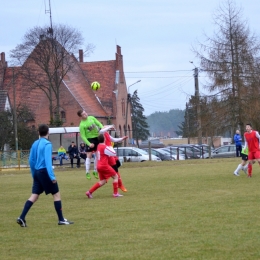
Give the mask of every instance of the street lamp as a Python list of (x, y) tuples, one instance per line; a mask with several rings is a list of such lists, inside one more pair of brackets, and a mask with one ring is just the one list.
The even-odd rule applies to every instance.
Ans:
[[(129, 89), (130, 87), (142, 81), (140, 80), (139, 80), (134, 83), (128, 86), (127, 91), (127, 96), (126, 111), (125, 126), (125, 137), (127, 134), (127, 126), (128, 120), (127, 122), (128, 116), (128, 108), (131, 96), (130, 97)], [(126, 145), (126, 140), (125, 138), (124, 145), (125, 147)]]

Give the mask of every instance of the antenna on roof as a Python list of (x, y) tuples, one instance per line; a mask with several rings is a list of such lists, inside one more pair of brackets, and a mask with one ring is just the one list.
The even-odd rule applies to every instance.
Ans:
[(45, 8), (45, 14), (49, 13), (50, 15), (50, 27), (48, 28), (47, 33), (51, 34), (52, 36), (53, 34), (52, 20), (51, 11), (51, 4), (50, 0), (49, 1), (49, 10), (46, 9), (46, 5)]

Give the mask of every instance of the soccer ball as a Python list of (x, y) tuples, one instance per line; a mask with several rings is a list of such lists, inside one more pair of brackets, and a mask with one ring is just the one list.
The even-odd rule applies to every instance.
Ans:
[(91, 83), (91, 86), (92, 90), (97, 91), (100, 87), (100, 83), (96, 81), (95, 81)]

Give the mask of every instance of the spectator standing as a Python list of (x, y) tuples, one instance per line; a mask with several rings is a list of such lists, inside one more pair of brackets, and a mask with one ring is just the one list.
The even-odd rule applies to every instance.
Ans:
[(236, 147), (236, 156), (239, 157), (241, 156), (242, 146), (242, 138), (240, 134), (240, 131), (238, 130), (236, 130), (236, 134), (234, 136), (234, 140)]
[(80, 161), (79, 152), (78, 148), (72, 140), (70, 147), (69, 145), (68, 150), (68, 151), (71, 162), (71, 168), (73, 168), (73, 159), (76, 158), (77, 160), (77, 168), (81, 167), (80, 166)]

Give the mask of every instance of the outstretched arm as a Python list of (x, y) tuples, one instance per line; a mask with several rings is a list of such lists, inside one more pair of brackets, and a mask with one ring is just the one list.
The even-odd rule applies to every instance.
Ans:
[(126, 136), (119, 138), (115, 138), (110, 135), (110, 140), (115, 143), (120, 142), (128, 138), (128, 136)]

